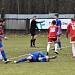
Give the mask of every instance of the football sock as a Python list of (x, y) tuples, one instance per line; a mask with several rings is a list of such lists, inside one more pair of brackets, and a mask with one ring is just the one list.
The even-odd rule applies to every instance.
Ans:
[(2, 55), (0, 51), (0, 60), (2, 60)]
[(4, 61), (7, 61), (6, 55), (3, 49), (1, 52), (1, 53), (4, 59)]
[(74, 57), (75, 55), (75, 48), (73, 43), (72, 45), (72, 53)]
[(55, 43), (55, 52), (57, 52), (57, 43)]
[(31, 48), (33, 45), (33, 40), (31, 38)]
[(50, 47), (50, 44), (48, 44), (47, 47), (47, 55), (48, 55)]
[(36, 39), (33, 40), (33, 44), (35, 47), (35, 41)]
[(27, 61), (27, 58), (23, 58), (19, 60), (15, 63), (18, 63)]

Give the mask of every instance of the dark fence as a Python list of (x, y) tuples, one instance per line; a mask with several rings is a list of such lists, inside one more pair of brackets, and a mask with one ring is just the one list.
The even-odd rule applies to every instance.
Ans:
[(1, 13), (3, 9), (5, 11), (3, 12), (10, 14), (10, 13), (13, 14), (47, 14), (51, 12), (52, 13), (70, 13), (68, 14), (73, 13), (75, 13), (75, 0), (0, 0), (0, 8), (1, 12), (0, 10)]

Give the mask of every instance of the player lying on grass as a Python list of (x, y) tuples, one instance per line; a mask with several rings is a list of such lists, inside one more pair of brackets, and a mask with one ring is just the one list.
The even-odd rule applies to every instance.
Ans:
[(21, 60), (15, 61), (14, 62), (14, 63), (18, 63), (27, 61), (30, 62), (47, 62), (51, 59), (55, 59), (57, 57), (55, 56), (50, 56), (52, 57), (46, 56), (47, 55), (43, 52), (39, 51), (31, 53), (30, 54), (29, 52), (28, 57), (20, 59)]

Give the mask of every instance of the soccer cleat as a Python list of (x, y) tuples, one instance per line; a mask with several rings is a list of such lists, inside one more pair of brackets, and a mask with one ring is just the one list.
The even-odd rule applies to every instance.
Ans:
[(5, 61), (5, 64), (10, 63), (12, 61), (8, 59), (9, 60)]
[(15, 65), (17, 61), (14, 61)]
[(49, 55), (48, 51), (46, 55)]
[(58, 52), (54, 52), (56, 54), (60, 54)]

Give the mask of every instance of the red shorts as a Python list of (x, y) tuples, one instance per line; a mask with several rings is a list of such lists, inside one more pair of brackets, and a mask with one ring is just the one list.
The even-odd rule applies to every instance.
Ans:
[(75, 36), (73, 37), (71, 37), (70, 40), (71, 43), (75, 43)]
[(52, 43), (52, 42), (57, 40), (57, 38), (48, 38), (48, 43)]

